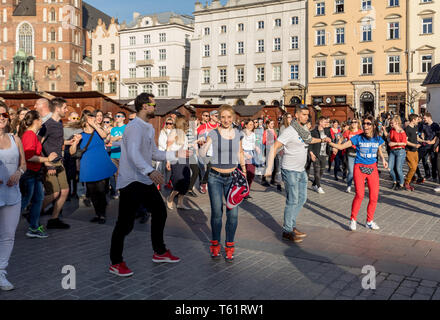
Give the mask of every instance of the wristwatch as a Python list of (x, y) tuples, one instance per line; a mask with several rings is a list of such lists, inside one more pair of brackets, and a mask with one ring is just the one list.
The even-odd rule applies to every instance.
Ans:
[(20, 173), (23, 174), (26, 172), (21, 168), (19, 168)]

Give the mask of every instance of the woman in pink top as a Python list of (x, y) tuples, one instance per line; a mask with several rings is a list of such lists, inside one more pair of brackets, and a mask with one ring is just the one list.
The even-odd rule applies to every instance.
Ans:
[[(388, 137), (388, 143), (391, 150), (389, 156), (389, 168), (391, 176), (393, 180), (392, 190), (403, 190), (404, 181), (403, 166), (406, 156), (405, 147), (407, 143), (407, 136), (401, 125), (401, 120), (400, 116), (396, 116), (392, 119), (391, 124), (392, 128)], [(394, 168), (396, 167), (398, 176), (397, 178)]]

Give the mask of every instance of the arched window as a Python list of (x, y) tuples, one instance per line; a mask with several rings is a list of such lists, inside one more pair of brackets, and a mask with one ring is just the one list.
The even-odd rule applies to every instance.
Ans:
[(54, 28), (51, 28), (50, 33), (50, 40), (51, 42), (55, 42), (56, 40), (56, 33)]
[(293, 97), (292, 97), (290, 101), (290, 105), (296, 105), (301, 104), (301, 99), (299, 97), (295, 96)]
[(265, 101), (261, 100), (258, 102), (258, 105), (265, 106), (266, 105)]
[(56, 55), (55, 50), (54, 48), (51, 48), (50, 54), (50, 58), (51, 60), (55, 60), (56, 59)]
[(28, 54), (32, 55), (33, 45), (33, 33), (32, 28), (29, 23), (24, 23), (19, 27), (18, 34), (18, 39), (19, 45), (18, 50), (22, 50)]
[(239, 106), (245, 105), (245, 103), (242, 99), (238, 99), (236, 103), (236, 105), (241, 105)]
[(50, 11), (50, 20), (48, 21), (52, 22), (55, 22), (56, 20), (56, 13), (54, 8), (53, 7)]
[(272, 105), (279, 107), (280, 106), (280, 102), (278, 100), (274, 100), (273, 102), (272, 100)]
[(204, 103), (204, 104), (209, 105), (213, 104), (212, 103), (210, 100), (206, 100)]

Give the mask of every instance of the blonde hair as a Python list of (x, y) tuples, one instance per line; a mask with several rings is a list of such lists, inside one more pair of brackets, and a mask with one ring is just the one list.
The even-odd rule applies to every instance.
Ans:
[(357, 123), (358, 125), (358, 130), (362, 128), (362, 124), (360, 119), (353, 119), (351, 125), (350, 123), (349, 130), (350, 132), (354, 132), (353, 129), (353, 123)]
[(231, 105), (225, 104), (223, 105), (221, 105), (218, 111), (219, 113), (220, 118), (221, 116), (221, 115), (224, 111), (228, 111), (233, 117), (235, 121), (236, 114), (235, 111)]
[(392, 121), (396, 122), (399, 126), (402, 126), (401, 117), (397, 115), (393, 117)]
[(175, 123), (176, 136), (176, 140), (175, 141), (177, 145), (183, 145), (185, 142), (186, 133), (189, 127), (188, 122), (185, 117), (186, 116), (180, 115), (182, 116), (177, 116)]

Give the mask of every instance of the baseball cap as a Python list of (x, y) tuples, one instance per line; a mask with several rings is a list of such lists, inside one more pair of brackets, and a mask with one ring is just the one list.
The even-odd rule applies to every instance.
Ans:
[(213, 115), (218, 115), (218, 111), (216, 110), (214, 110), (210, 112), (211, 117)]

